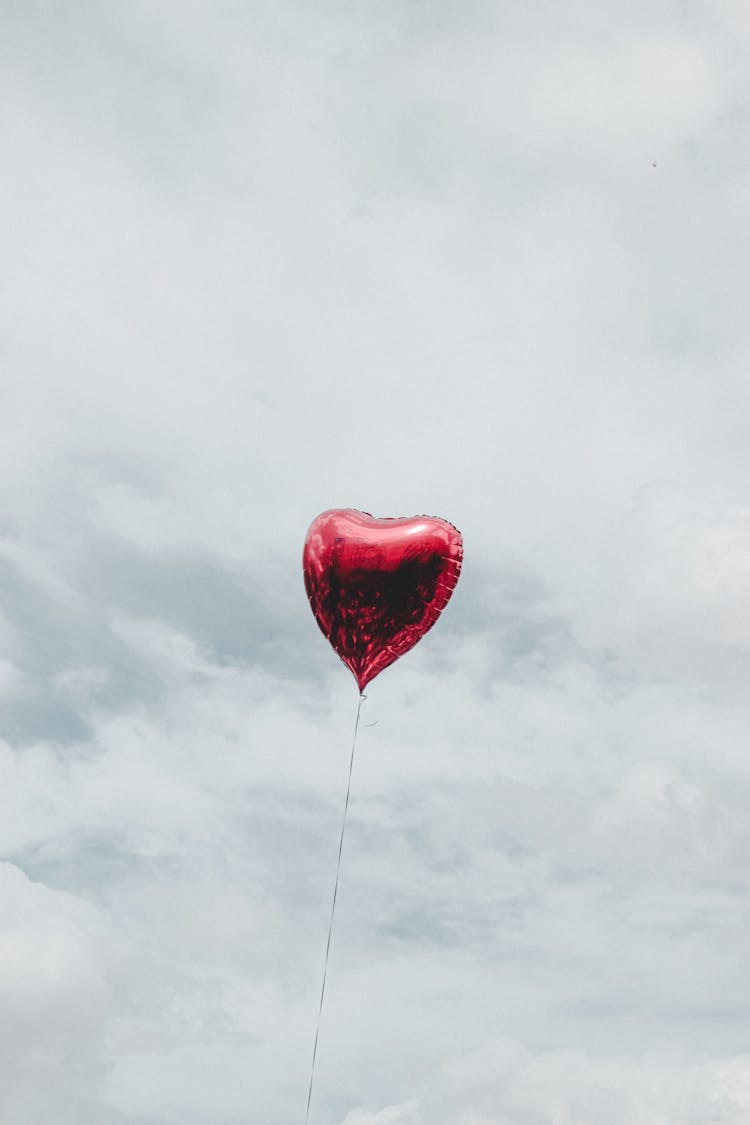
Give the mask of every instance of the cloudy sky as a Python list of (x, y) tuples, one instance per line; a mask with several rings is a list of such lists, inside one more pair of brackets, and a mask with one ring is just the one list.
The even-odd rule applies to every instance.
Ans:
[(369, 687), (360, 736), (310, 1125), (744, 1125), (750, 1118), (750, 495), (750, 116), (750, 12), (746, 0), (348, 0), (4, 2), (0, 2), (0, 215), (0, 1119), (13, 1125), (286, 1125), (302, 1121), (357, 689), (317, 630), (304, 596), (299, 558), (307, 525), (325, 507), (354, 506), (382, 515), (442, 514), (465, 534), (463, 578), (435, 631)]

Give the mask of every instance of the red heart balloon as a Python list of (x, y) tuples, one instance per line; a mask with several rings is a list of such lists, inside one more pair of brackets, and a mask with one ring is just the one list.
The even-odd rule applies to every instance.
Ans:
[(352, 672), (361, 691), (379, 673), (415, 645), (434, 624), (447, 603), (458, 580), (462, 558), (462, 537), (455, 527), (442, 519), (427, 517), (377, 519), (356, 509), (328, 510), (314, 519), (306, 538), (303, 555), (304, 582), (311, 607), (320, 628), (336, 652)]

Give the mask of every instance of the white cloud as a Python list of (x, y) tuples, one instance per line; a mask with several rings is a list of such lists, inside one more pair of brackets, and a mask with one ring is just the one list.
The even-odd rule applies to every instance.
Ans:
[(356, 1110), (346, 1116), (343, 1125), (471, 1125), (598, 1125), (603, 1119), (615, 1125), (698, 1125), (709, 1120), (728, 1125), (742, 1125), (750, 1111), (750, 1060), (747, 1055), (698, 1063), (668, 1057), (601, 1057), (583, 1051), (533, 1052), (505, 1039), (487, 1044), (472, 1055), (454, 1059), (436, 1079), (433, 1088), (420, 1098), (376, 1113)]
[(648, 675), (681, 679), (721, 694), (744, 691), (750, 645), (750, 514), (743, 504), (719, 504), (669, 483), (653, 482), (639, 490), (621, 523), (614, 553), (602, 560), (605, 578), (593, 592), (600, 600), (589, 639), (615, 646)]
[(3, 905), (0, 939), (0, 1040), (2, 1044), (0, 1111), (4, 1119), (26, 1125), (43, 1120), (93, 1122), (101, 1119), (96, 1093), (104, 1072), (100, 1040), (106, 1032), (117, 958), (117, 942), (107, 920), (83, 900), (29, 880), (13, 864), (0, 864), (0, 893)]

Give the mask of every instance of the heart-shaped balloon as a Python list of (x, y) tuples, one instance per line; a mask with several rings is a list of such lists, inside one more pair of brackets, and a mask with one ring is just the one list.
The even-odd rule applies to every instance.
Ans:
[(314, 519), (306, 537), (303, 556), (304, 581), (310, 604), (321, 631), (353, 674), (361, 692), (372, 679), (416, 644), (436, 621), (451, 595), (460, 575), (463, 542), (457, 529), (443, 519), (428, 517), (378, 519), (354, 509), (328, 510)]

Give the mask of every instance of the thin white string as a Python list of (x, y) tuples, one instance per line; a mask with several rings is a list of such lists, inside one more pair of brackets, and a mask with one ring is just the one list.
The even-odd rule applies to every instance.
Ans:
[(339, 882), (343, 846), (350, 796), (352, 775), (358, 729), (362, 704), (366, 697), (364, 693), (360, 693), (356, 715), (348, 775), (346, 795), (340, 837), (336, 870), (324, 962), (322, 982), (313, 1050), (305, 1119), (305, 1125), (309, 1125), (308, 1122), (313, 1086), (319, 1035), (326, 985), (328, 965)]

